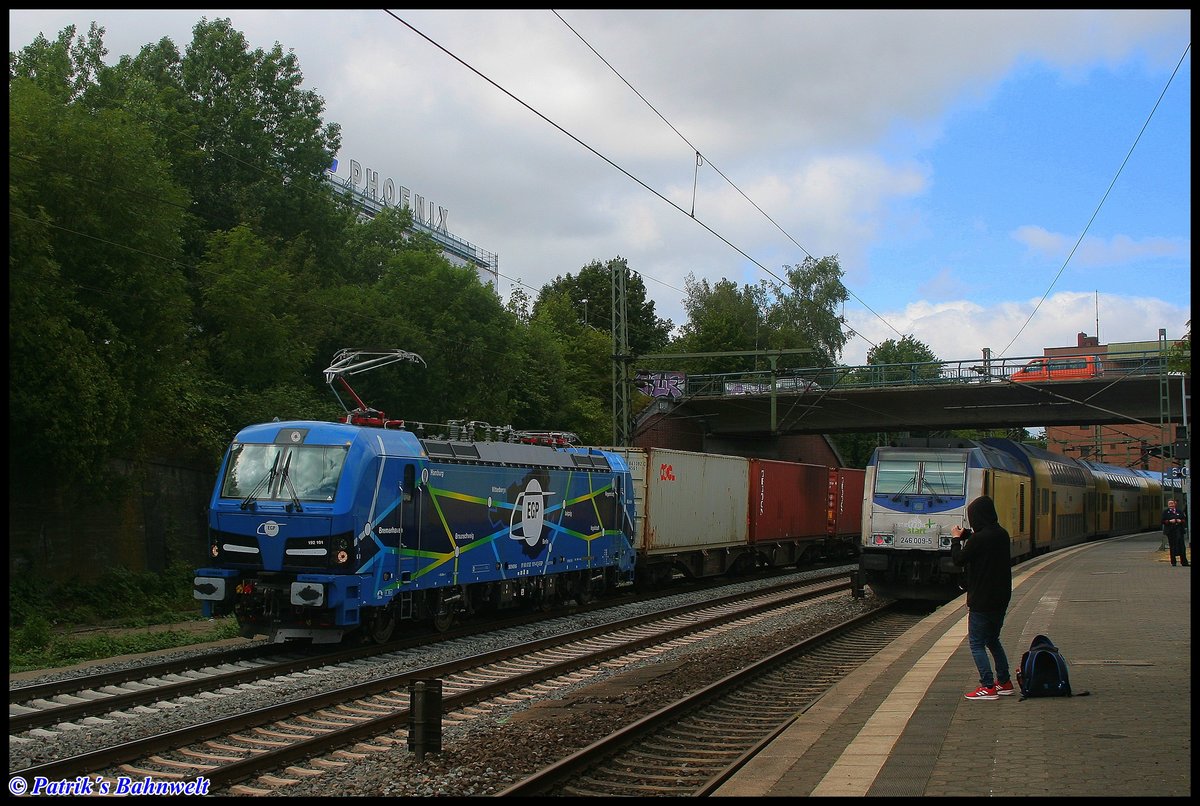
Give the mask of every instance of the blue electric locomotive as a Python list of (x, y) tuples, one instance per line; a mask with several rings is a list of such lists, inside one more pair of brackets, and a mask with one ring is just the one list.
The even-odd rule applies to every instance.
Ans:
[(303, 639), (318, 643), (337, 642), (352, 631), (385, 642), (403, 620), (422, 620), (446, 630), (458, 615), (517, 606), (549, 607), (568, 599), (585, 600), (619, 584), (631, 584), (636, 556), (630, 539), (634, 515), (630, 471), (621, 455), (593, 448), (421, 438), (408, 430), (310, 421), (255, 424), (240, 431), (225, 454), (209, 509), (209, 567), (197, 569), (193, 589), (207, 616), (235, 614), (244, 636), (267, 635), (274, 642)]

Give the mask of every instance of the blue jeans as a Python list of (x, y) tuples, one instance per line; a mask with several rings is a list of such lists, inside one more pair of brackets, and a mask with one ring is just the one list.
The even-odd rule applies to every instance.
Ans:
[[(1007, 658), (1000, 641), (1000, 633), (1004, 622), (1005, 612), (984, 612), (970, 611), (968, 615), (968, 640), (972, 656), (979, 672), (980, 684), (986, 687), (993, 687), (997, 681), (1003, 683), (1011, 682), (1010, 672)], [(994, 678), (988, 655), (989, 649), (995, 662), (996, 678)]]

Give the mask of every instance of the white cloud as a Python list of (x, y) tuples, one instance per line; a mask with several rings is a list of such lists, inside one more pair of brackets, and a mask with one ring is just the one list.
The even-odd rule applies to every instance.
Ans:
[[(1152, 297), (1122, 297), (1071, 292), (1054, 293), (1039, 305), (1039, 300), (997, 302), (985, 305), (962, 300), (942, 303), (915, 302), (898, 311), (879, 311), (880, 315), (904, 335), (910, 335), (928, 346), (941, 360), (964, 360), (982, 356), (983, 348), (990, 348), (993, 358), (1011, 358), (1042, 355), (1045, 348), (1076, 346), (1078, 334), (1099, 335), (1101, 344), (1157, 340), (1157, 322), (1167, 330), (1168, 340), (1184, 336), (1191, 316), (1190, 308)], [(871, 345), (890, 339), (902, 338), (876, 318), (856, 312), (850, 318), (850, 326), (864, 337), (851, 340), (842, 362), (851, 365), (863, 364)]]

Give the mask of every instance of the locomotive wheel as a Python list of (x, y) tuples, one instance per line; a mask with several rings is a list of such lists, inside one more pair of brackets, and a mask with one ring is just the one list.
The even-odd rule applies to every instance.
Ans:
[(442, 633), (449, 631), (453, 625), (455, 620), (455, 613), (452, 605), (445, 601), (445, 595), (444, 591), (439, 591), (434, 601), (435, 605), (432, 612), (431, 620), (431, 624), (435, 631)]
[(371, 641), (380, 644), (384, 644), (391, 640), (393, 634), (398, 621), (394, 610), (390, 607), (386, 607), (376, 614), (369, 629)]
[(450, 630), (454, 622), (454, 614), (451, 612), (441, 612), (439, 611), (432, 616), (431, 622), (434, 629), (440, 633), (444, 633)]

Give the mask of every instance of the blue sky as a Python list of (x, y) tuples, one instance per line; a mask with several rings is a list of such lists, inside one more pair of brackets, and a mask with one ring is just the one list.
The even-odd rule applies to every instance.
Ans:
[(860, 364), (873, 344), (911, 334), (945, 360), (975, 358), (985, 346), (1002, 357), (1039, 355), (1044, 347), (1072, 346), (1081, 331), (1108, 343), (1183, 336), (1190, 320), (1190, 11), (651, 11), (511, 10), (484, 11), (10, 10), (10, 52), (74, 23), (82, 33), (93, 20), (104, 27), (110, 61), (166, 36), (183, 51), (199, 18), (229, 18), (253, 47), (294, 50), (308, 87), (326, 98), (325, 118), (342, 128), (339, 174), (354, 160), (449, 210), (449, 231), (499, 256), (501, 296), (518, 283), (531, 291), (588, 263), (620, 256), (642, 274), (660, 315), (682, 324), (685, 277), (754, 283), (806, 258), (838, 255), (851, 296), (843, 314), (854, 333), (841, 360)]

